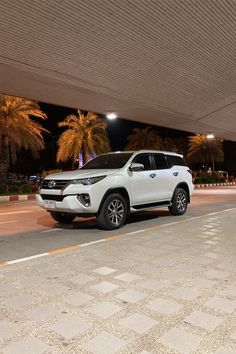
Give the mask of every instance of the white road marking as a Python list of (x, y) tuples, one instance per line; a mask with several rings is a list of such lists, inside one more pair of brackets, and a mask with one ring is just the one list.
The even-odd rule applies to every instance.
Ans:
[(17, 220), (10, 220), (12, 221), (8, 221), (0, 222), (0, 224), (2, 224), (15, 223), (19, 221)]
[(49, 229), (39, 232), (42, 233), (46, 233), (58, 231), (62, 231), (62, 229), (58, 228), (52, 228), (54, 229)]
[(89, 246), (93, 244), (95, 244), (107, 241), (106, 239), (101, 239), (99, 240), (93, 241), (86, 243), (81, 244), (80, 247), (84, 247)]
[(0, 213), (0, 216), (5, 215), (22, 214), (25, 213), (30, 213), (34, 211), (30, 210), (29, 211), (23, 210), (23, 211), (19, 211), (11, 212)]
[(47, 253), (43, 253), (41, 254), (36, 255), (23, 258), (15, 260), (4, 262), (6, 263), (10, 265), (10, 264), (14, 264), (30, 260), (46, 256), (50, 255)]

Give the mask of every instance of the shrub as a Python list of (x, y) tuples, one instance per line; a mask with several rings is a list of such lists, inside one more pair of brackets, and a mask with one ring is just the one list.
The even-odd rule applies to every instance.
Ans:
[(25, 184), (21, 186), (20, 189), (22, 193), (32, 193), (33, 187), (32, 189), (33, 186), (29, 184)]
[(17, 185), (10, 185), (8, 188), (8, 192), (13, 193), (19, 193), (20, 191), (20, 187)]
[(32, 193), (38, 193), (39, 187), (36, 185), (31, 185), (32, 191)]
[(6, 194), (8, 192), (8, 188), (6, 184), (2, 183), (0, 185), (0, 194)]

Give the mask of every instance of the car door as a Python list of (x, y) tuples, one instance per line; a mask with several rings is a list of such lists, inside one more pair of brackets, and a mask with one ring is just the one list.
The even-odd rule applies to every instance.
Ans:
[(155, 182), (155, 190), (157, 201), (167, 201), (171, 200), (176, 184), (176, 178), (173, 170), (165, 155), (161, 153), (154, 153), (153, 157), (155, 161), (156, 170), (155, 171), (156, 175)]
[(134, 205), (151, 203), (156, 201), (155, 186), (155, 182), (156, 172), (153, 165), (153, 161), (150, 154), (146, 153), (141, 153), (136, 155), (132, 161), (132, 163), (139, 163), (144, 165), (144, 171), (129, 171), (130, 180), (131, 196), (131, 204)]

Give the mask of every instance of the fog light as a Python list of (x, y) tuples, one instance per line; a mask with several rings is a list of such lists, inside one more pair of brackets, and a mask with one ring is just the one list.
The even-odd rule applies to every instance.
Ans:
[(90, 198), (89, 194), (81, 194), (77, 195), (77, 199), (81, 202), (80, 203), (86, 207), (89, 207), (91, 205)]

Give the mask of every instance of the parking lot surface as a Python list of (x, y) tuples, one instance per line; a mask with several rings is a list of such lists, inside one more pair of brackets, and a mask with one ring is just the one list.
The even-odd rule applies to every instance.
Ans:
[(121, 230), (114, 235), (108, 235), (90, 242), (64, 249), (59, 249), (37, 258), (6, 265), (4, 262), (0, 269), (0, 352), (4, 354), (22, 353), (26, 354), (83, 353), (108, 354), (141, 353), (202, 353), (231, 354), (236, 353), (236, 259), (235, 207), (208, 212), (186, 218), (178, 218), (171, 221), (146, 225), (143, 229)]

